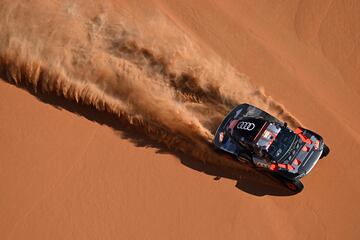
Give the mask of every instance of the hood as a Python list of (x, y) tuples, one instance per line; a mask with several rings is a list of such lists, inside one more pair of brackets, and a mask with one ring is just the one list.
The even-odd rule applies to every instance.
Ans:
[(319, 159), (321, 155), (324, 144), (322, 138), (318, 136), (309, 131), (308, 131), (299, 128), (294, 131), (298, 137), (298, 141), (290, 152), (290, 153), (281, 164), (278, 164), (280, 168), (285, 168), (289, 172), (298, 175), (302, 177), (309, 173), (315, 165)]

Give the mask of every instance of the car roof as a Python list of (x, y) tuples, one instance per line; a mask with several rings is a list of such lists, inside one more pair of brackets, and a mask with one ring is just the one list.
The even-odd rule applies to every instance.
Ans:
[(237, 124), (233, 126), (232, 133), (234, 137), (235, 138), (240, 141), (244, 141), (252, 143), (256, 141), (257, 138), (269, 123), (265, 120), (261, 118), (258, 118), (247, 117), (237, 120)]

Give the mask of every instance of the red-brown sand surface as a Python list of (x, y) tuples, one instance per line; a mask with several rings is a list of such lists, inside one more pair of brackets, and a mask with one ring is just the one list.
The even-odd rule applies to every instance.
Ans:
[[(242, 1), (234, 0), (212, 1), (157, 0), (149, 1), (4, 1), (0, 5), (0, 74), (0, 138), (0, 239), (359, 239), (360, 231), (357, 226), (360, 219), (359, 155), (360, 85), (360, 1)], [(331, 154), (319, 163), (303, 180), (305, 190), (294, 196), (276, 182), (219, 157), (208, 148), (215, 127), (234, 102), (249, 102), (264, 108), (292, 125), (301, 124), (320, 133), (330, 147)], [(224, 177), (216, 182), (214, 176)]]

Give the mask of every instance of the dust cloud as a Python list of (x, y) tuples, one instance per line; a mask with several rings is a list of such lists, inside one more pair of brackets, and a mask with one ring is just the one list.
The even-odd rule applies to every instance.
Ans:
[(0, 28), (0, 77), (18, 85), (24, 84), (38, 91), (56, 94), (76, 103), (89, 105), (100, 111), (104, 111), (114, 114), (122, 121), (126, 121), (142, 131), (148, 137), (172, 149), (175, 149), (206, 161), (212, 158), (211, 143), (216, 128), (226, 113), (239, 103), (248, 102), (266, 110), (293, 126), (301, 125), (284, 107), (265, 94), (263, 90), (252, 85), (246, 76), (238, 72), (214, 54), (203, 51), (191, 37), (185, 34), (162, 15), (154, 15), (147, 21), (137, 22), (135, 18), (130, 21), (126, 14), (116, 13), (106, 7), (87, 10), (76, 4), (56, 3), (40, 4), (35, 1), (28, 3), (6, 1), (1, 4), (0, 15), (3, 19)]

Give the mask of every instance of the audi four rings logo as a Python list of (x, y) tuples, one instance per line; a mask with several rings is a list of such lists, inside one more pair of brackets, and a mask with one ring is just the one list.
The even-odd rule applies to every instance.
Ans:
[(238, 129), (244, 130), (251, 131), (255, 128), (255, 124), (254, 123), (246, 122), (242, 122), (244, 121), (240, 122), (237, 126), (237, 130)]

